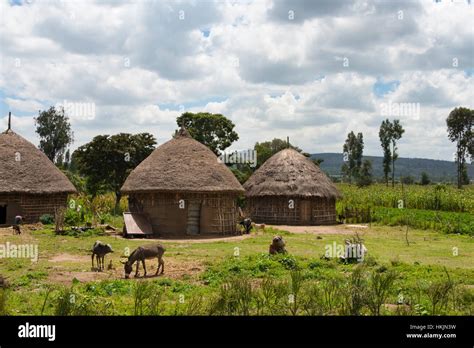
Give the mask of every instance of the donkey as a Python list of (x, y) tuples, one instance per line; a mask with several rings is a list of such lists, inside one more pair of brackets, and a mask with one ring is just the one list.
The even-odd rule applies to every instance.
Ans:
[(147, 272), (145, 262), (146, 259), (158, 258), (158, 266), (155, 275), (158, 275), (161, 267), (161, 274), (165, 273), (164, 272), (164, 266), (163, 255), (166, 249), (160, 244), (152, 244), (154, 245), (141, 246), (134, 250), (129, 256), (127, 261), (120, 261), (124, 264), (125, 278), (128, 279), (130, 274), (133, 270), (132, 266), (136, 261), (136, 268), (135, 277), (138, 277), (139, 273), (139, 264), (141, 260), (143, 266), (144, 272), (144, 277), (146, 277)]
[(94, 268), (94, 257), (96, 257), (96, 262), (98, 267), (98, 271), (104, 270), (104, 259), (106, 254), (111, 253), (113, 252), (112, 248), (110, 244), (105, 244), (99, 241), (96, 241), (93, 246), (92, 249), (92, 268)]

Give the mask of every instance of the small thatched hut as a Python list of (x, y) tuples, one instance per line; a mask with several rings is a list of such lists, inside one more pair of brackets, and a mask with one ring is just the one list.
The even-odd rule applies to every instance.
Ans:
[(140, 213), (145, 215), (151, 223), (154, 234), (162, 236), (211, 235), (222, 235), (233, 234), (237, 233), (238, 209), (236, 200), (239, 195), (244, 194), (244, 189), (232, 173), (224, 164), (219, 162), (217, 156), (208, 148), (191, 137), (186, 130), (181, 129), (174, 138), (155, 149), (152, 154), (136, 167), (131, 173), (122, 187), (122, 192), (129, 195), (129, 208), (132, 213)]
[(45, 154), (25, 139), (11, 130), (9, 120), (9, 126), (6, 132), (0, 133), (0, 225), (12, 225), (16, 215), (21, 215), (27, 223), (38, 222), (41, 215), (46, 214), (54, 215), (57, 208), (66, 206), (68, 194), (76, 192), (75, 188), (63, 173), (49, 160)]
[(308, 225), (331, 224), (336, 222), (335, 203), (340, 194), (329, 178), (313, 162), (297, 151), (292, 149), (284, 149), (271, 157), (250, 177), (244, 185), (246, 192), (246, 213), (256, 222), (270, 224), (299, 225)]

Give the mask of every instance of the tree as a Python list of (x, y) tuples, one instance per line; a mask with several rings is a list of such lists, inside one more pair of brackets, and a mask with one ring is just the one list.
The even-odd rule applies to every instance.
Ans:
[(373, 182), (372, 166), (372, 162), (368, 160), (364, 160), (361, 166), (357, 177), (356, 182), (359, 187), (368, 186), (372, 184)]
[(401, 181), (404, 184), (409, 185), (414, 184), (415, 180), (412, 176), (408, 175), (409, 176), (402, 176)]
[(255, 169), (259, 168), (262, 164), (272, 156), (278, 152), (282, 150), (287, 148), (291, 148), (301, 153), (303, 151), (296, 146), (290, 145), (292, 144), (287, 141), (281, 139), (275, 138), (271, 141), (268, 141), (260, 143), (257, 142), (254, 147), (254, 149), (257, 153), (257, 165)]
[(127, 177), (134, 168), (153, 152), (156, 141), (154, 136), (148, 133), (142, 133), (134, 135), (125, 133), (121, 133), (116, 135), (101, 135), (94, 137), (92, 141), (78, 148), (72, 155), (73, 161), (80, 174), (86, 176), (86, 185), (89, 192), (94, 195), (104, 190), (111, 190), (115, 193), (116, 199), (116, 203), (115, 210), (118, 211), (119, 206), (122, 195), (120, 190)]
[(391, 166), (390, 165), (391, 161), (390, 142), (390, 124), (389, 120), (384, 120), (381, 125), (379, 132), (379, 136), (381, 144), (383, 151), (383, 169), (386, 186), (388, 186), (388, 176), (391, 170)]
[(474, 110), (462, 107), (452, 109), (446, 121), (448, 133), (448, 137), (452, 142), (456, 142), (456, 156), (455, 156), (457, 167), (457, 182), (458, 188), (462, 188), (462, 183), (466, 181), (467, 171), (465, 167), (466, 161), (466, 156), (469, 154), (473, 159), (474, 145), (474, 136), (473, 132), (474, 116)]
[(192, 137), (196, 140), (207, 146), (217, 155), (222, 151), (229, 147), (233, 142), (238, 140), (239, 138), (238, 134), (234, 131), (234, 123), (221, 114), (201, 113), (194, 113), (186, 112), (177, 118), (177, 126), (186, 128)]
[(36, 133), (39, 135), (40, 139), (39, 147), (54, 164), (62, 165), (62, 164), (66, 150), (73, 141), (73, 133), (69, 122), (69, 118), (65, 115), (64, 108), (56, 108), (52, 106), (46, 111), (40, 111), (38, 117), (35, 118)]
[(431, 182), (429, 177), (427, 173), (422, 171), (421, 176), (420, 184), (424, 186), (427, 185), (431, 184), (429, 183)]
[(392, 124), (388, 119), (382, 122), (379, 132), (379, 136), (383, 150), (384, 154), (383, 163), (384, 175), (387, 186), (388, 186), (388, 175), (390, 171), (390, 165), (392, 172), (392, 188), (395, 184), (395, 162), (398, 158), (397, 147), (397, 141), (400, 140), (404, 132), (405, 132), (399, 121), (400, 120), (394, 120)]
[(352, 130), (348, 135), (344, 145), (343, 146), (344, 158), (345, 164), (341, 168), (342, 173), (349, 178), (349, 183), (353, 182), (352, 181), (352, 177), (357, 177), (362, 163), (363, 147), (364, 149), (363, 134), (358, 132), (357, 137)]

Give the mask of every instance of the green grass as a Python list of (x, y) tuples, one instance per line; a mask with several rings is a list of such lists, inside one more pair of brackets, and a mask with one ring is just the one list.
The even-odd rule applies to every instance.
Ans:
[[(1, 274), (9, 279), (6, 306), (8, 313), (15, 315), (40, 314), (52, 315), (58, 313), (94, 315), (99, 314), (133, 315), (136, 311), (135, 294), (152, 293), (160, 294), (138, 302), (139, 308), (155, 308), (155, 310), (142, 310), (143, 314), (166, 314), (170, 315), (222, 313), (233, 308), (232, 301), (244, 301), (243, 311), (251, 310), (251, 314), (291, 314), (294, 308), (281, 304), (280, 309), (259, 307), (264, 283), (269, 279), (275, 282), (274, 288), (281, 287), (291, 292), (291, 272), (299, 271), (303, 280), (302, 298), (310, 299), (305, 293), (322, 291), (331, 279), (339, 279), (345, 287), (356, 266), (341, 264), (335, 260), (323, 261), (326, 245), (341, 244), (351, 235), (339, 234), (324, 234), (319, 237), (309, 234), (295, 234), (267, 229), (266, 233), (241, 240), (192, 243), (179, 243), (163, 242), (166, 248), (165, 262), (177, 265), (191, 263), (198, 264), (202, 271), (197, 273), (182, 271), (179, 275), (168, 270), (163, 277), (148, 279), (149, 287), (137, 290), (138, 279), (123, 280), (119, 260), (126, 247), (132, 250), (139, 245), (152, 241), (130, 240), (109, 236), (57, 236), (49, 229), (32, 232), (31, 236), (0, 236), (0, 243), (38, 243), (40, 255), (37, 264), (21, 259), (0, 259)], [(430, 309), (427, 293), (429, 284), (444, 281), (446, 268), (452, 280), (463, 290), (462, 296), (467, 304), (463, 307), (451, 307), (442, 310), (454, 314), (470, 313), (471, 294), (474, 287), (474, 238), (466, 235), (442, 234), (429, 230), (408, 230), (408, 246), (405, 227), (374, 226), (357, 230), (369, 251), (369, 261), (367, 270), (368, 284), (372, 273), (379, 267), (397, 272), (397, 279), (387, 299), (388, 303), (396, 303), (398, 293), (402, 292), (410, 301), (411, 314), (421, 314)], [(107, 256), (120, 270), (105, 280), (83, 282), (73, 281), (73, 277), (65, 284), (60, 284), (50, 277), (59, 272), (90, 272), (90, 248), (97, 239), (112, 245), (116, 253)], [(252, 285), (251, 309), (247, 308), (245, 297), (240, 299), (241, 291), (245, 296), (245, 288), (236, 288), (231, 298), (223, 298), (222, 287), (246, 281)], [(274, 234), (282, 234), (287, 244), (288, 255), (268, 256), (268, 246)], [(60, 299), (72, 292), (76, 296), (76, 305), (72, 307), (64, 306)], [(320, 303), (310, 302), (304, 304), (309, 312), (315, 313), (326, 308)], [(67, 261), (51, 262), (51, 258), (61, 254), (67, 254), (77, 257)], [(296, 313), (305, 314), (302, 306)], [(45, 304), (48, 289), (52, 289)], [(368, 309), (364, 307), (363, 314), (369, 314)], [(457, 257), (453, 253), (453, 248), (457, 248)], [(277, 301), (284, 301), (286, 293)], [(340, 297), (349, 296), (341, 291)], [(413, 305), (419, 304), (416, 313)], [(336, 314), (344, 314), (341, 308)], [(233, 256), (237, 250), (240, 256)]]

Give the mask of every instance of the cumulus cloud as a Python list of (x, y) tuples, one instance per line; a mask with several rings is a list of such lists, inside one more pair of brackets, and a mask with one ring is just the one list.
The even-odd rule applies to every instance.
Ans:
[[(249, 148), (256, 142), (289, 136), (293, 142), (308, 152), (340, 152), (345, 137), (351, 130), (365, 132), (367, 154), (379, 155), (378, 128), (383, 118), (400, 118), (406, 130), (399, 146), (401, 156), (452, 159), (452, 145), (446, 138), (445, 120), (450, 110), (457, 106), (473, 107), (474, 36), (470, 22), (474, 7), (467, 2), (453, 2), (361, 0), (348, 1), (344, 0), (172, 1), (147, 2), (115, 1), (34, 1), (14, 2), (0, 0), (0, 45), (0, 128), (5, 125), (8, 111), (13, 110), (14, 128), (36, 144), (33, 119), (37, 111), (62, 102), (94, 103), (96, 113), (93, 119), (72, 118), (76, 146), (80, 146), (97, 134), (150, 131), (162, 142), (168, 140), (176, 126), (175, 119), (183, 111), (204, 111), (223, 113), (235, 123), (241, 139), (232, 147)], [(386, 115), (382, 106), (413, 102), (420, 107), (418, 114)], [(394, 80), (389, 89), (383, 84)]]

